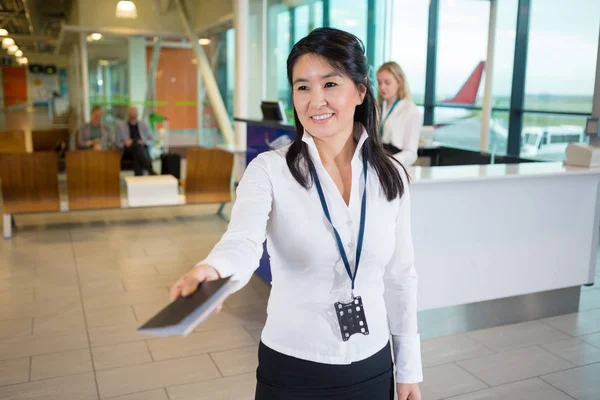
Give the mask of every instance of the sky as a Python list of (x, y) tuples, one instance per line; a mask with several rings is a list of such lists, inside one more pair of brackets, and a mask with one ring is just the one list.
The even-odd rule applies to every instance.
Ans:
[[(592, 95), (593, 91), (600, 26), (600, 0), (532, 0), (526, 81), (526, 94)], [(440, 0), (440, 12), (437, 63), (437, 94), (447, 96), (454, 95), (479, 61), (486, 59), (490, 2), (479, 0)], [(428, 0), (394, 0), (391, 53), (391, 58), (405, 69), (412, 91), (416, 93), (424, 93), (428, 15)], [(499, 0), (498, 6), (495, 55), (493, 78), (493, 95), (509, 95), (511, 90), (518, 0)]]

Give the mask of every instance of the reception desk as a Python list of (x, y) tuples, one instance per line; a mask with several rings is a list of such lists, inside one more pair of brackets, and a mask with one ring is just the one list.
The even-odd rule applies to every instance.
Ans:
[[(293, 140), (296, 134), (296, 128), (294, 124), (286, 123), (282, 123), (275, 121), (238, 118), (233, 118), (237, 122), (242, 122), (246, 124), (246, 146), (249, 151), (246, 155), (246, 165), (256, 157), (260, 153), (270, 150), (268, 143), (273, 142), (283, 136), (287, 136)], [(425, 145), (421, 145), (418, 150), (419, 157), (428, 159), (431, 165), (439, 165), (439, 145), (435, 143)]]
[[(475, 329), (548, 317), (577, 311), (579, 306), (580, 286), (594, 281), (600, 224), (599, 202), (600, 170), (566, 167), (561, 163), (526, 163), (520, 164), (454, 166), (450, 167), (411, 167), (412, 228), (419, 282), (419, 317), (423, 337), (431, 337)], [(268, 258), (264, 255), (258, 273), (270, 282)]]

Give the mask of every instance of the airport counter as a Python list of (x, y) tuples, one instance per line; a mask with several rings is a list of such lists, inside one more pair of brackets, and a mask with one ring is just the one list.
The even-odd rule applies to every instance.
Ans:
[[(576, 312), (579, 308), (580, 286), (594, 281), (600, 224), (599, 201), (600, 169), (585, 169), (565, 166), (561, 163), (522, 163), (516, 164), (475, 165), (440, 167), (415, 167), (408, 169), (411, 177), (412, 228), (419, 282), (419, 315), (422, 337), (432, 337)], [(271, 278), (268, 256), (265, 252), (257, 273), (269, 283)]]

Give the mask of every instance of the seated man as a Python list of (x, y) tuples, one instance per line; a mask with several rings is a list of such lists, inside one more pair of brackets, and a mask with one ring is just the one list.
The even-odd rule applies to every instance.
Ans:
[(126, 159), (133, 159), (133, 165), (135, 176), (143, 175), (143, 171), (147, 170), (150, 175), (157, 175), (153, 169), (151, 160), (148, 154), (148, 146), (152, 144), (153, 138), (148, 125), (144, 122), (137, 119), (137, 108), (131, 105), (128, 110), (128, 120), (117, 124), (116, 133), (116, 144), (118, 148), (122, 150), (122, 157)]
[(83, 124), (79, 130), (77, 147), (80, 149), (88, 149), (99, 150), (111, 148), (111, 137), (109, 128), (104, 124), (102, 122), (103, 112), (101, 106), (94, 106), (91, 111), (91, 119), (89, 123)]

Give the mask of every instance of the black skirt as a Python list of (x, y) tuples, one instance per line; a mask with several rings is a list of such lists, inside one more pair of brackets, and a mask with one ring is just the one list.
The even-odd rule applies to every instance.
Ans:
[(299, 359), (282, 354), (268, 347), (261, 342), (258, 350), (259, 365), (257, 369), (257, 383), (255, 400), (382, 400), (392, 400), (394, 396), (394, 390), (393, 365), (389, 343), (381, 350), (369, 358), (346, 365), (334, 365), (318, 363)]

